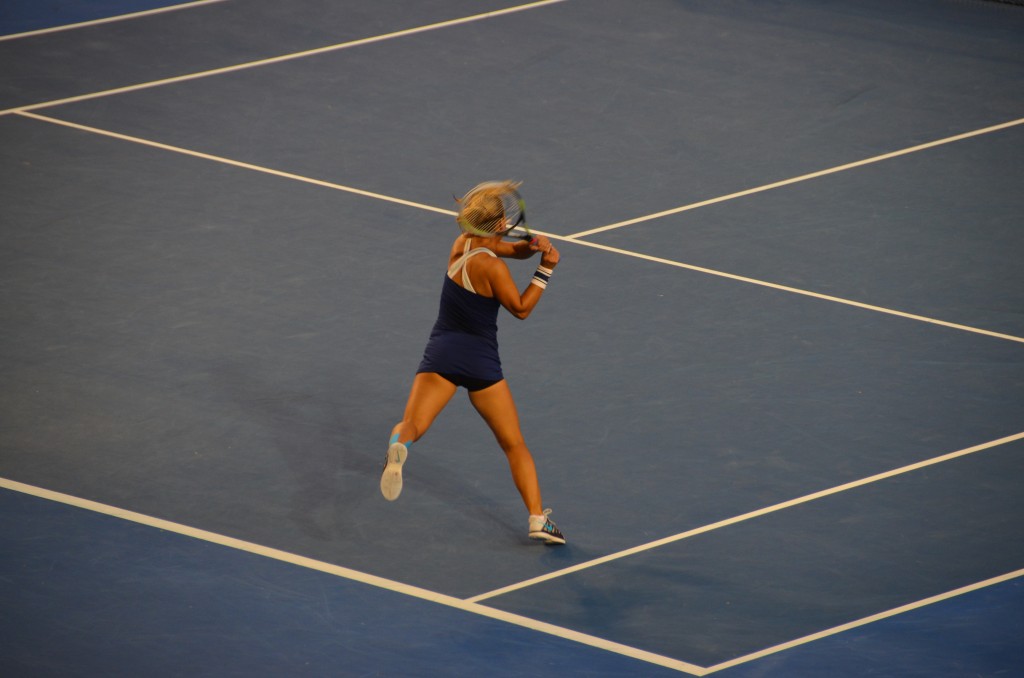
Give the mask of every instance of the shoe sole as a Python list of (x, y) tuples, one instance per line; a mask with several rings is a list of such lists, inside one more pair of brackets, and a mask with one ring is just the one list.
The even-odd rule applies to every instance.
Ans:
[(533, 532), (528, 535), (532, 539), (542, 541), (547, 545), (561, 545), (566, 543), (565, 538), (559, 538), (544, 532)]
[(402, 475), (402, 468), (407, 456), (407, 448), (402, 443), (392, 443), (387, 452), (386, 464), (382, 473), (380, 485), (381, 493), (387, 501), (395, 501), (401, 493), (403, 484)]

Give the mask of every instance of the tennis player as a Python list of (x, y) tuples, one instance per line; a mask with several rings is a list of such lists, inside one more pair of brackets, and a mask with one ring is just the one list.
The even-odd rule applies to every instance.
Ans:
[[(461, 386), (467, 390), (471, 403), (491, 429), (508, 460), (514, 482), (529, 513), (529, 537), (550, 544), (565, 544), (565, 538), (544, 509), (534, 460), (523, 438), (514, 399), (502, 372), (497, 341), (497, 317), (500, 306), (519, 319), (526, 319), (537, 305), (559, 260), (559, 252), (545, 236), (537, 236), (531, 241), (505, 241), (501, 237), (507, 228), (503, 220), (489, 238), (465, 231), (456, 238), (449, 254), (448, 271), (443, 283), (438, 316), (412, 385), (402, 421), (394, 426), (381, 479), (381, 492), (388, 501), (397, 499), (402, 489), (402, 468), (412, 444), (421, 438)], [(477, 224), (491, 224), (504, 218), (500, 184), (492, 189), (469, 194), (461, 202), (458, 222), (472, 227)], [(527, 259), (541, 252), (541, 261), (525, 290), (520, 293), (503, 258)]]

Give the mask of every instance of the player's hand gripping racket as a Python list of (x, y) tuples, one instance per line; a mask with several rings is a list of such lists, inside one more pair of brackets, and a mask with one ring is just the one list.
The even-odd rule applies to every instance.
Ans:
[(518, 238), (532, 243), (536, 241), (526, 222), (524, 201), (517, 189), (520, 183), (511, 181), (497, 182), (493, 181), (480, 184), (472, 189), (459, 201), (461, 209), (457, 219), (462, 231), (485, 237), (501, 236)]

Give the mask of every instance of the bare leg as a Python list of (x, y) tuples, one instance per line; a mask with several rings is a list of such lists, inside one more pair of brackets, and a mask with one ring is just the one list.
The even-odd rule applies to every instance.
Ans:
[(527, 508), (531, 515), (539, 515), (543, 512), (541, 494), (534, 461), (521, 432), (518, 415), (511, 392), (506, 381), (503, 380), (485, 389), (470, 393), (470, 401), (491, 429), (507, 458), (514, 482)]
[(418, 373), (413, 382), (403, 418), (392, 430), (392, 436), (398, 433), (399, 441), (405, 443), (414, 442), (424, 435), (440, 412), (453, 397), (457, 389), (454, 384), (435, 373)]
[(407, 457), (409, 446), (425, 433), (439, 413), (451, 399), (456, 390), (456, 386), (439, 375), (430, 373), (419, 373), (415, 377), (407, 403), (403, 420), (392, 429), (392, 440), (388, 449), (385, 465), (381, 475), (380, 488), (385, 499), (395, 501), (401, 493), (403, 484), (402, 475), (402, 467)]

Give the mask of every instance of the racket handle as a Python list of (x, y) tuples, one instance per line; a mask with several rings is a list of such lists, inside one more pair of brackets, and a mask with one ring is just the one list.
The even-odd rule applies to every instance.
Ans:
[(531, 233), (521, 231), (515, 234), (521, 240), (526, 241), (532, 244), (536, 243), (538, 239), (536, 236)]
[(525, 232), (515, 227), (514, 227), (505, 235), (509, 238), (516, 238), (520, 240), (528, 242), (531, 244), (535, 244), (538, 240), (537, 236), (527, 232)]

